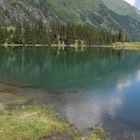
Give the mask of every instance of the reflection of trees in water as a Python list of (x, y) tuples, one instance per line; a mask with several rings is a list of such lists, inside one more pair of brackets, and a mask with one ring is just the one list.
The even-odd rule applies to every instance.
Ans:
[(31, 48), (13, 49), (10, 48), (6, 49), (0, 49), (0, 69), (1, 81), (5, 80), (6, 82), (11, 81), (18, 83), (23, 83), (32, 85), (45, 86), (49, 85), (52, 86), (67, 86), (81, 86), (84, 84), (89, 84), (95, 81), (95, 80), (99, 81), (101, 76), (108, 75), (108, 78), (114, 74), (119, 76), (119, 72), (121, 74), (129, 73), (129, 71), (133, 71), (139, 67), (139, 59), (140, 53), (135, 53), (103, 48), (89, 48), (83, 51), (76, 52), (72, 49), (66, 47), (66, 50), (62, 51), (58, 54), (57, 49), (53, 48)]

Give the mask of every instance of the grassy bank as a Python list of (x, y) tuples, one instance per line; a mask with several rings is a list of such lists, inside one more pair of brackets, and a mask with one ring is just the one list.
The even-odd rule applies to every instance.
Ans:
[(89, 140), (103, 140), (107, 139), (108, 140), (110, 138), (107, 138), (103, 130), (101, 129), (96, 128), (92, 130), (89, 134), (85, 136), (81, 135), (80, 131), (72, 126), (70, 123), (60, 119), (59, 118), (52, 109), (35, 105), (26, 107), (24, 106), (20, 107), (16, 107), (16, 108), (11, 110), (11, 109), (6, 108), (5, 106), (1, 104), (0, 107), (0, 139), (3, 140), (82, 140), (80, 139)]
[(140, 50), (140, 42), (123, 42), (125, 43), (119, 42), (115, 42), (117, 43), (113, 43), (110, 47), (112, 48), (112, 47), (116, 49), (120, 49), (131, 50)]

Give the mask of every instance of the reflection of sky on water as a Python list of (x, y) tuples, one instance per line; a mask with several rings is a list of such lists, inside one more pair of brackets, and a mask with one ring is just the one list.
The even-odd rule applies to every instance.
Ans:
[[(105, 97), (104, 95), (102, 96), (94, 95), (93, 93), (93, 95), (88, 98), (90, 99), (87, 99), (81, 102), (75, 102), (71, 104), (67, 104), (65, 110), (67, 116), (69, 120), (75, 124), (80, 127), (87, 127), (96, 125), (102, 123), (102, 119), (104, 118), (106, 114), (113, 116), (115, 116), (116, 110), (117, 108), (121, 106), (122, 102), (122, 99), (120, 94), (113, 96)], [(92, 94), (91, 92), (90, 94)]]
[[(136, 75), (125, 75), (127, 76), (121, 78), (115, 86), (108, 90), (100, 90), (94, 91), (94, 89), (86, 92), (87, 93), (82, 93), (79, 91), (81, 93), (74, 93), (70, 95), (70, 94), (65, 96), (65, 98), (70, 99), (65, 105), (63, 109), (68, 119), (79, 127), (86, 127), (96, 125), (101, 125), (105, 119), (110, 117), (112, 119), (127, 119), (133, 121), (136, 119), (140, 118), (140, 114), (139, 109), (136, 105), (140, 101), (136, 101), (140, 99), (140, 94), (137, 94), (140, 92), (140, 88), (139, 86), (140, 82), (138, 78), (139, 78), (139, 74), (136, 73)], [(86, 96), (83, 95), (87, 94), (86, 95)]]
[(137, 73), (137, 76), (139, 82), (140, 80), (140, 69)]
[(140, 73), (139, 69), (137, 73), (136, 71), (136, 74), (132, 79), (125, 82), (126, 84), (125, 89), (124, 87), (123, 93), (124, 103), (122, 108), (121, 108), (119, 113), (120, 117), (121, 118), (126, 121), (128, 121), (132, 123), (130, 124), (139, 125), (140, 127), (140, 107), (139, 109), (140, 105), (140, 78), (139, 71)]
[[(140, 57), (140, 53), (136, 52), (126, 51), (119, 51), (108, 49), (95, 49), (83, 52), (65, 52), (59, 55), (56, 54), (53, 50), (43, 49), (32, 50), (25, 49), (24, 53), (17, 49), (16, 50), (12, 50), (15, 59), (8, 59), (7, 55), (7, 51), (3, 50), (0, 51), (0, 82), (5, 83), (9, 83), (15, 85), (25, 86), (25, 91), (27, 87), (31, 88), (31, 91), (21, 92), (21, 91), (16, 93), (21, 95), (37, 101), (43, 104), (48, 104), (54, 107), (56, 111), (62, 115), (67, 117), (71, 122), (75, 124), (79, 127), (87, 127), (95, 125), (103, 125), (109, 120), (111, 123), (109, 127), (111, 128), (115, 128), (119, 131), (121, 129), (117, 129), (116, 125), (123, 124), (127, 124), (131, 129), (135, 128), (139, 125), (140, 126), (140, 80), (140, 65), (139, 61)], [(21, 59), (20, 53), (24, 54), (24, 59)]]

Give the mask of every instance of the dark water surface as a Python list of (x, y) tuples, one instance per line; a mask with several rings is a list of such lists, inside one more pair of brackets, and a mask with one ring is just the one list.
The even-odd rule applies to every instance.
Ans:
[(35, 99), (41, 103), (53, 106), (58, 113), (62, 116), (64, 116), (78, 127), (83, 128), (87, 128), (91, 126), (103, 126), (116, 140), (125, 139), (133, 139), (140, 140), (140, 52), (132, 51), (124, 51), (102, 48), (93, 48), (82, 51), (76, 52), (72, 49), (68, 48), (65, 50), (59, 52), (53, 48), (29, 48), (17, 49), (19, 48), (11, 49), (4, 49), (0, 48), (0, 83), (4, 84), (8, 84), (21, 87), (33, 89), (35, 92), (28, 93), (26, 96)]

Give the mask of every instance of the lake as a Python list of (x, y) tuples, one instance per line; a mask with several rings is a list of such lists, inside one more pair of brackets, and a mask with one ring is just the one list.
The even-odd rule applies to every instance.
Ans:
[[(82, 51), (76, 51), (71, 48), (67, 48), (64, 50), (58, 50), (55, 48), (6, 48), (8, 49), (0, 48), (0, 82), (2, 85), (6, 85), (17, 88), (12, 88), (11, 92), (12, 96), (24, 97), (28, 99), (30, 104), (34, 101), (43, 105), (52, 106), (60, 116), (65, 118), (75, 125), (77, 128), (84, 129), (94, 126), (99, 126), (104, 128), (111, 135), (114, 140), (134, 139), (139, 140), (140, 138), (140, 51), (135, 51), (117, 50), (106, 48), (89, 48)], [(5, 90), (6, 93), (11, 91)]]

